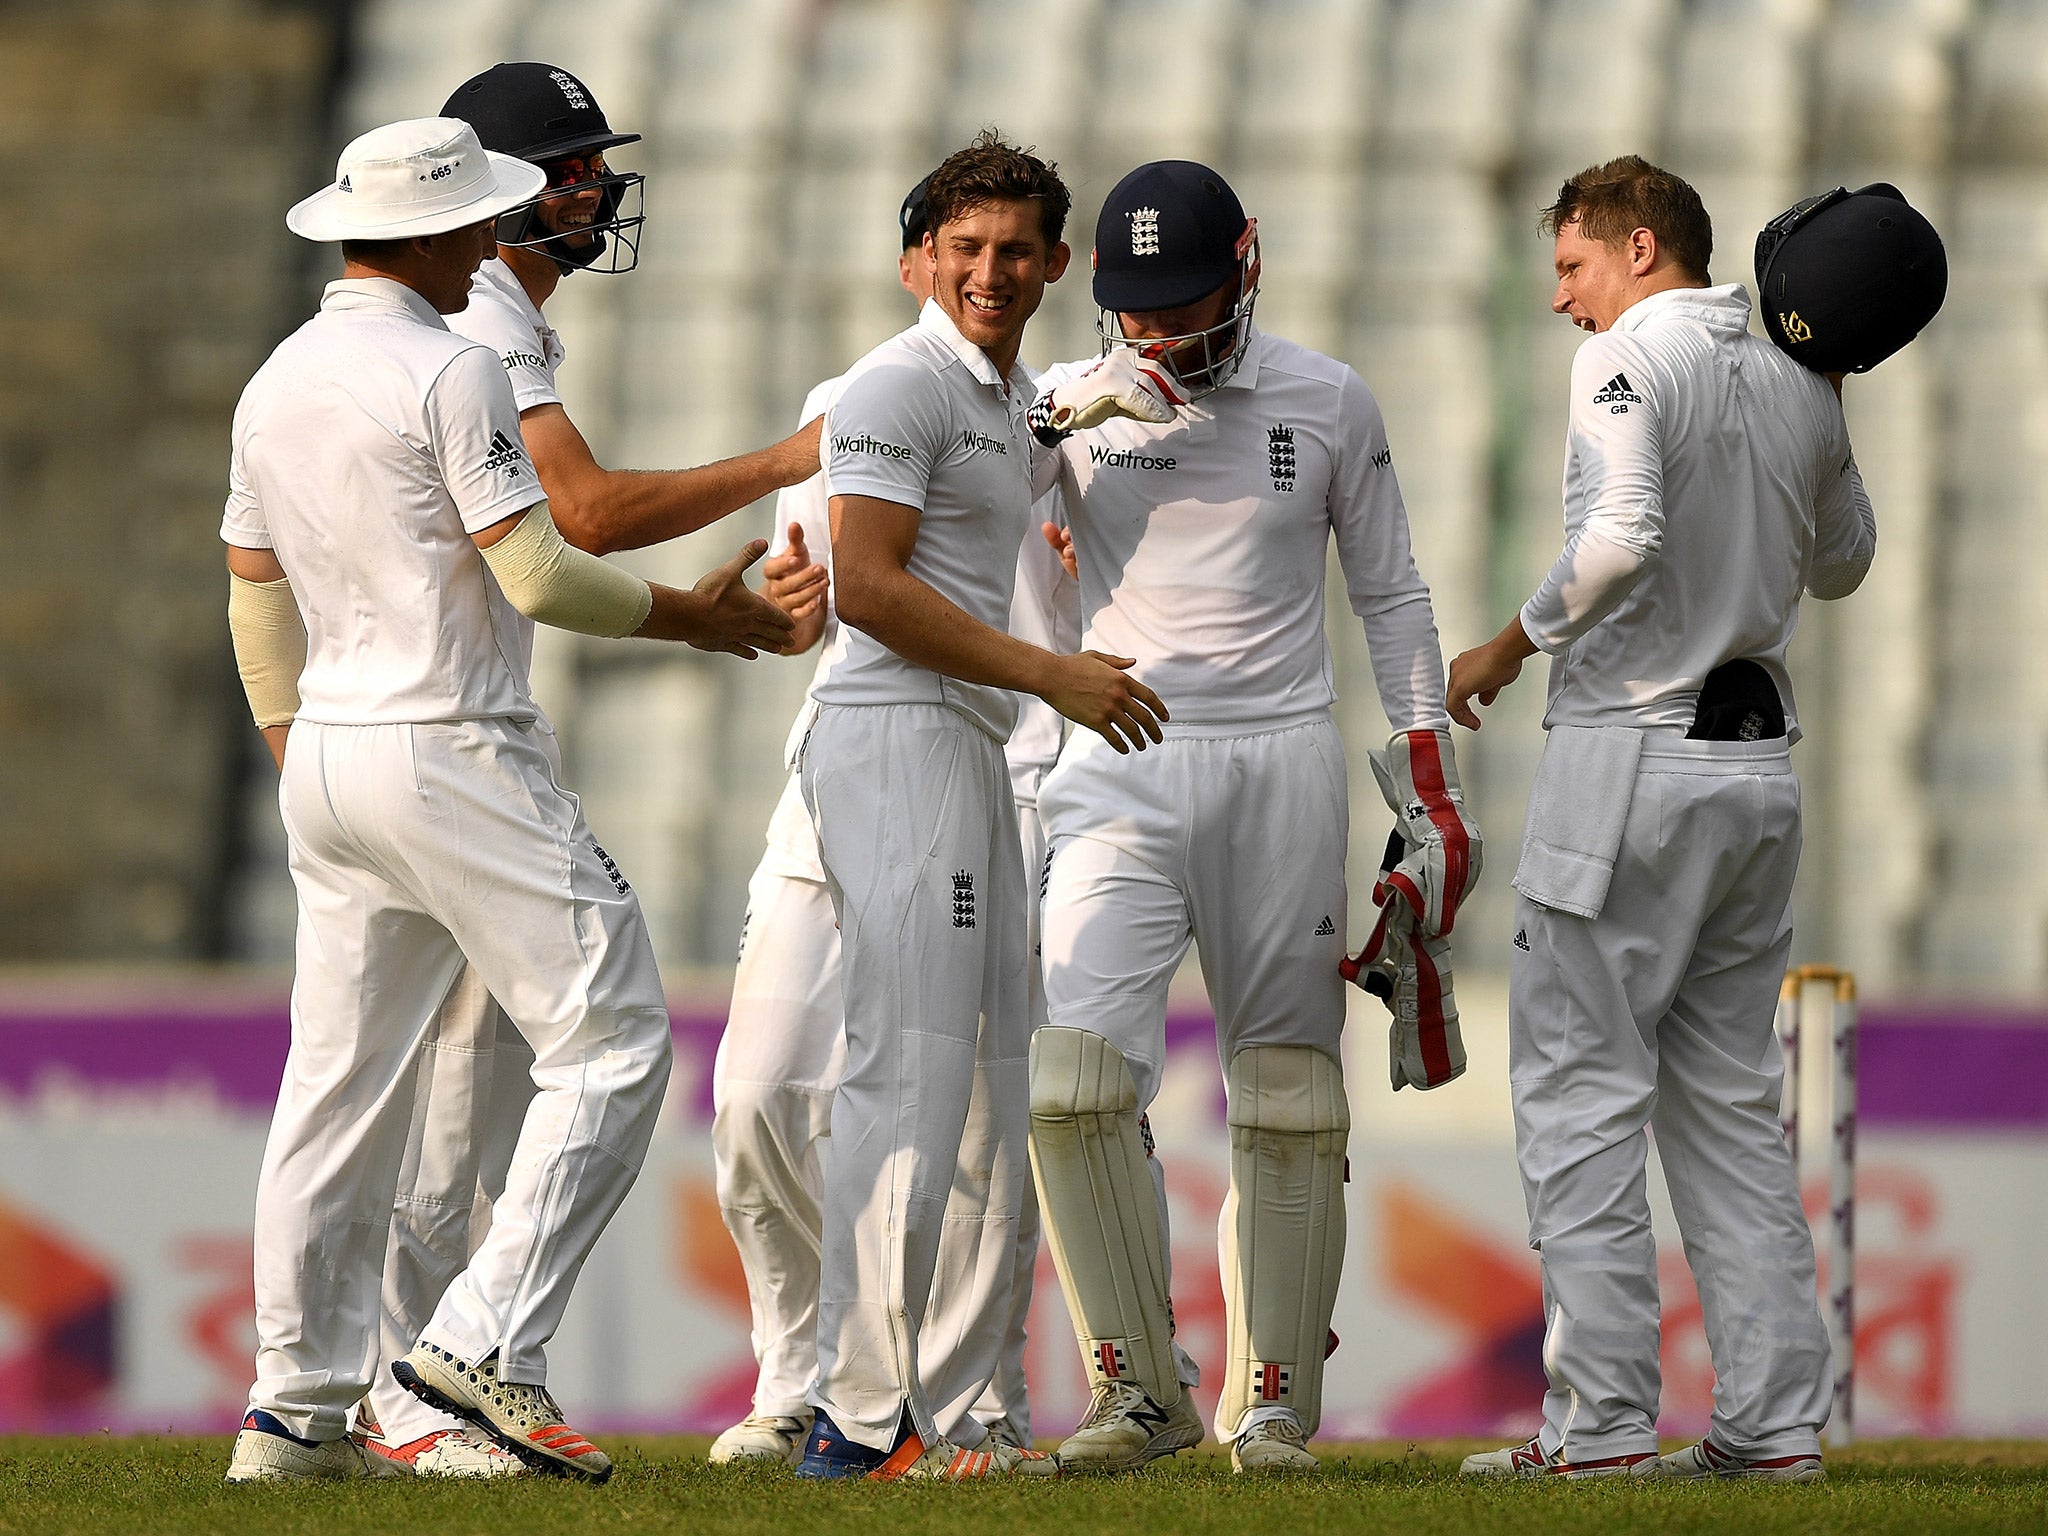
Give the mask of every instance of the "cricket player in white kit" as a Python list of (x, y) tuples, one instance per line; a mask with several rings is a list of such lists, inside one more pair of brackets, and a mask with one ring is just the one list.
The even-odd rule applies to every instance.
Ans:
[[(989, 1441), (977, 1452), (954, 1447), (939, 1434), (922, 1383), (920, 1337), (932, 1291), (940, 1226), (957, 1179), (980, 1180), (1017, 1157), (1026, 1129), (1025, 1081), (997, 1081), (1000, 1066), (1026, 1057), (1026, 884), (1002, 744), (1015, 722), (1017, 693), (1030, 693), (1126, 746), (1155, 741), (1165, 709), (1151, 690), (1125, 677), (1128, 658), (1054, 654), (1006, 634), (1018, 557), (1036, 492), (1031, 380), (1015, 359), (1025, 324), (1069, 257), (1059, 239), (1070, 198), (1051, 166), (987, 134), (943, 163), (927, 182), (934, 295), (912, 328), (874, 350), (851, 371), (826, 423), (826, 461), (839, 637), (799, 766), (840, 928), (846, 1059), (833, 1102), (823, 1218), (815, 1416), (799, 1475), (961, 1479), (1054, 1471), (1052, 1459)], [(1097, 369), (1061, 399), (1078, 419), (1120, 410), (1170, 413), (1148, 380), (1130, 367)], [(993, 1109), (984, 1144), (962, 1139), (979, 1074)]]
[[(1710, 286), (1711, 222), (1691, 186), (1633, 156), (1576, 175), (1546, 215), (1559, 282), (1552, 308), (1592, 334), (1574, 359), (1564, 490), (1566, 543), (1546, 581), (1495, 639), (1453, 661), (1448, 701), (1455, 719), (1477, 729), (1472, 702), (1490, 703), (1538, 650), (1552, 657), (1545, 750), (1529, 803), (1511, 960), (1510, 1078), (1532, 1246), (1540, 1251), (1546, 1308), (1544, 1425), (1528, 1444), (1467, 1459), (1468, 1475), (1739, 1474), (1801, 1481), (1822, 1476), (1818, 1438), (1830, 1401), (1829, 1343), (1816, 1304), (1813, 1248), (1778, 1114), (1784, 1069), (1772, 1022), (1791, 942), (1790, 902), (1801, 842), (1800, 790), (1788, 754), (1800, 731), (1785, 663), (1802, 593), (1840, 599), (1860, 585), (1875, 552), (1875, 520), (1853, 461), (1837, 388), (1749, 332), (1750, 299), (1741, 285)], [(1645, 1177), (1651, 1127), (1699, 1293), (1717, 1382), (1708, 1440), (1658, 1461), (1659, 1293)]]
[[(690, 532), (810, 474), (816, 462), (817, 412), (786, 441), (748, 455), (681, 472), (613, 472), (598, 464), (563, 404), (555, 380), (566, 351), (541, 311), (563, 278), (578, 272), (624, 273), (636, 265), (643, 177), (610, 169), (604, 154), (639, 137), (613, 130), (590, 88), (567, 70), (547, 63), (501, 63), (461, 84), (441, 112), (471, 123), (485, 149), (531, 162), (547, 177), (543, 195), (499, 217), (496, 254), (477, 270), (466, 307), (446, 319), (451, 330), (490, 349), (499, 358), (519, 412), (521, 436), (565, 541), (594, 554), (644, 546)], [(517, 1029), (465, 966), (423, 1047), (412, 1139), (406, 1151), (385, 1272), (381, 1348), (386, 1364), (409, 1350), (488, 1223), (489, 1204), (501, 1195), (510, 1154), (534, 1092), (531, 1055)], [(515, 1475), (523, 1465), (463, 1422), (416, 1397), (380, 1367), (359, 1432), (364, 1448), (419, 1476)]]
[[(834, 1088), (844, 1059), (838, 928), (799, 778), (793, 771), (768, 828), (768, 845), (751, 883), (730, 1012), (714, 1066), (714, 1150), (721, 1209), (746, 1271), (760, 1373), (751, 1414), (718, 1437), (709, 1454), (713, 1464), (800, 1459), (813, 1415), (805, 1396), (816, 1373), (816, 1324), (825, 1142)], [(955, 1187), (941, 1235), (930, 1314), (920, 1343), (925, 1385), (941, 1434), (962, 1448), (976, 1448), (988, 1434), (1027, 1447), (1032, 1433), (1023, 1353), (1038, 1243), (1035, 1197), (1020, 1157)], [(829, 508), (821, 473), (783, 492), (777, 507), (778, 543), (764, 564), (765, 589), (798, 621), (792, 651), (824, 645), (812, 687), (829, 677), (838, 631), (829, 585)], [(1057, 557), (1034, 529), (1020, 549), (1009, 631), (1047, 649), (1072, 650), (1078, 642), (1078, 613)], [(1027, 696), (1005, 748), (1027, 878), (1034, 878), (1044, 859), (1036, 805), (1039, 784), (1059, 753), (1065, 721), (1051, 706)], [(932, 272), (922, 250), (927, 226), (924, 182), (902, 203), (899, 280), (920, 307), (932, 295)], [(1021, 1059), (978, 1077), (965, 1137), (986, 1140), (990, 1081), (1009, 1082), (1024, 1071)], [(806, 422), (834, 404), (844, 379), (832, 379), (811, 390), (800, 415)], [(790, 766), (818, 711), (808, 697), (789, 734)], [(1036, 964), (1029, 968), (1029, 1018), (1043, 1019)], [(1036, 902), (1027, 902), (1029, 946), (1036, 950)], [(1057, 492), (1033, 516), (1050, 516)]]
[[(1377, 403), (1351, 367), (1258, 330), (1251, 321), (1259, 274), (1256, 228), (1219, 174), (1191, 161), (1142, 165), (1111, 190), (1096, 227), (1094, 287), (1109, 356), (1154, 356), (1191, 400), (1170, 423), (1113, 420), (1064, 440), (1059, 454), (1088, 644), (1126, 655), (1174, 708), (1163, 744), (1140, 757), (1116, 757), (1086, 734), (1070, 739), (1040, 798), (1051, 854), (1042, 923), (1049, 1022), (1032, 1043), (1032, 1147), (1043, 1215), (1095, 1394), (1089, 1416), (1059, 1451), (1065, 1470), (1122, 1471), (1201, 1440), (1188, 1361), (1172, 1351), (1163, 1188), (1141, 1116), (1161, 1086), (1168, 984), (1191, 941), (1197, 942), (1218, 1026), (1232, 1137), (1231, 1186), (1220, 1227), (1229, 1352), (1216, 1426), (1238, 1470), (1312, 1470), (1322, 1368), (1344, 1246), (1343, 1169), (1349, 1118), (1341, 1072), (1348, 796), (1325, 627), (1325, 554), (1334, 536), (1352, 608), (1364, 624), (1404, 806), (1416, 803), (1417, 851), (1403, 872), (1434, 904), (1430, 935), (1447, 934), (1480, 865), (1480, 838), (1461, 805), (1444, 708), (1441, 653)], [(1056, 386), (1085, 363), (1048, 372)]]
[(347, 1436), (349, 1415), (371, 1386), (386, 1243), (414, 1109), (419, 1050), (466, 959), (529, 1043), (537, 1093), (518, 1135), (488, 1237), (447, 1289), (415, 1348), (393, 1368), (409, 1386), (469, 1420), (531, 1466), (598, 1481), (610, 1460), (564, 1422), (545, 1386), (545, 1352), (587, 1253), (638, 1173), (671, 1060), (666, 1008), (637, 899), (558, 781), (550, 728), (530, 697), (524, 668), (530, 619), (603, 635), (672, 639), (747, 656), (783, 645), (791, 622), (739, 580), (766, 542), (753, 544), (690, 594), (650, 585), (563, 543), (520, 439), (517, 410), (498, 358), (445, 327), (494, 244), (495, 219), (539, 193), (546, 177), (527, 163), (485, 152), (466, 123), (434, 117), (375, 129), (343, 150), (336, 183), (294, 207), (287, 223), (306, 239), (342, 242), (346, 276), (328, 287), (320, 313), (274, 351), (238, 404), (226, 515), (231, 629), (251, 707), (282, 766), (280, 800), (300, 910), (291, 1049), (259, 1181), (256, 1218), (257, 1375), (228, 1480), (357, 1477), (395, 1469)]

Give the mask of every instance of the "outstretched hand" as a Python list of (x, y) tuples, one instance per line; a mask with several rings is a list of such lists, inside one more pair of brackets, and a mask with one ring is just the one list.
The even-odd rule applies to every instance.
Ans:
[(1135, 660), (1088, 651), (1059, 657), (1053, 682), (1040, 695), (1065, 717), (1099, 732), (1121, 755), (1164, 739), (1159, 723), (1169, 718), (1166, 706), (1150, 688), (1126, 675)]
[(816, 563), (808, 550), (801, 524), (793, 522), (788, 525), (788, 545), (783, 551), (768, 558), (761, 567), (763, 581), (762, 594), (778, 606), (794, 620), (804, 620), (819, 610), (829, 589), (829, 574), (823, 565)]
[(777, 603), (752, 591), (745, 583), (745, 572), (766, 553), (769, 541), (756, 538), (744, 546), (737, 555), (699, 580), (691, 590), (698, 609), (682, 638), (696, 649), (754, 659), (760, 650), (780, 653), (796, 625)]

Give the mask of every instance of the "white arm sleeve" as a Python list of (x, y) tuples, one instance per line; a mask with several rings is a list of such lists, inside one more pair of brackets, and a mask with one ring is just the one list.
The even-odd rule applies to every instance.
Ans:
[(1523, 607), (1520, 620), (1531, 641), (1546, 654), (1562, 652), (1620, 604), (1661, 549), (1665, 519), (1659, 414), (1654, 377), (1638, 354), (1607, 333), (1582, 345), (1573, 364), (1567, 458), (1578, 481), (1578, 500), (1585, 510), (1541, 587)]
[(307, 634), (288, 579), (261, 583), (249, 581), (230, 572), (228, 619), (237, 665), (255, 723), (262, 728), (292, 724), (300, 702), (298, 684), (307, 657)]
[(1849, 448), (1845, 423), (1839, 443), (1822, 471), (1820, 492), (1816, 499), (1815, 542), (1805, 587), (1816, 599), (1831, 600), (1845, 597), (1859, 588), (1874, 559), (1877, 535), (1874, 511)]
[(480, 552), (509, 601), (523, 614), (540, 624), (607, 638), (623, 638), (638, 630), (651, 612), (654, 594), (646, 581), (562, 541), (545, 501), (531, 507), (515, 528)]
[(1351, 608), (1363, 623), (1382, 708), (1394, 731), (1448, 729), (1443, 660), (1428, 587), (1419, 574), (1412, 553), (1410, 530), (1379, 406), (1356, 373), (1346, 368), (1339, 411), (1337, 454), (1331, 482), (1330, 514)]
[(1647, 555), (1639, 548), (1598, 528), (1591, 521), (1572, 533), (1542, 585), (1521, 610), (1521, 623), (1531, 642), (1548, 655), (1562, 651), (1615, 608), (1629, 594), (1647, 563)]

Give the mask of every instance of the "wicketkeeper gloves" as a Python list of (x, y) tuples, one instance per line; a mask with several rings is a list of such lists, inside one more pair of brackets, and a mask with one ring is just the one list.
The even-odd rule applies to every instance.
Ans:
[(1467, 1067), (1452, 984), (1451, 932), (1459, 905), (1476, 883), (1483, 863), (1483, 841), (1462, 800), (1451, 741), (1446, 731), (1411, 731), (1393, 735), (1385, 753), (1372, 754), (1373, 773), (1397, 819), (1372, 896), (1381, 914), (1361, 954), (1341, 962), (1342, 975), (1380, 997), (1390, 1009), (1390, 1081), (1395, 1090), (1411, 1085), (1425, 1090), (1455, 1079)]
[[(1389, 1029), (1390, 1083), (1395, 1091), (1411, 1085), (1425, 1091), (1460, 1077), (1467, 1065), (1453, 990), (1451, 944), (1449, 937), (1421, 938), (1417, 934), (1413, 912), (1404, 899), (1384, 899), (1374, 931), (1359, 955), (1341, 962), (1341, 974), (1383, 1000), (1392, 1015)], [(1376, 891), (1392, 898), (1391, 889), (1382, 883)]]
[(1370, 762), (1387, 804), (1394, 811), (1407, 852), (1381, 883), (1398, 893), (1414, 911), (1417, 932), (1429, 940), (1451, 934), (1459, 905), (1476, 884), (1483, 864), (1483, 840), (1464, 803), (1448, 730), (1417, 730), (1393, 734), (1384, 753), (1373, 753)]
[(1085, 373), (1040, 396), (1029, 411), (1029, 423), (1040, 440), (1050, 446), (1073, 431), (1086, 430), (1119, 415), (1155, 425), (1170, 422), (1187, 399), (1158, 361), (1159, 347), (1115, 347)]

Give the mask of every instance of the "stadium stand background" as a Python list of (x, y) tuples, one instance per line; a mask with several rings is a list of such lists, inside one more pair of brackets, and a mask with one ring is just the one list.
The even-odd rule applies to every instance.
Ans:
[[(1865, 593), (1835, 609), (1812, 604), (1796, 648), (1809, 819), (1799, 954), (1855, 966), (1871, 991), (2034, 996), (2048, 989), (2048, 679), (2041, 474), (2048, 454), (2048, 3), (2023, 0), (373, 0), (354, 6), (348, 69), (330, 123), (318, 121), (339, 7), (222, 4), (9, 7), (5, 33), (85, 49), (75, 17), (187, 14), (259, 42), (209, 50), (196, 27), (157, 28), (114, 120), (67, 98), (57, 138), (28, 95), (6, 107), (12, 177), (89, 158), (106, 191), (78, 200), (104, 247), (155, 208), (154, 248), (209, 256), (94, 283), (90, 249), (65, 262), (67, 286), (9, 292), (17, 347), (51, 347), (57, 370), (7, 370), (8, 503), (36, 510), (1, 631), (10, 735), (5, 952), (19, 956), (287, 958), (292, 912), (268, 774), (234, 706), (210, 547), (231, 398), (266, 342), (303, 311), (325, 258), (293, 250), (279, 214), (362, 126), (432, 110), (459, 79), (499, 58), (545, 57), (574, 67), (646, 142), (617, 156), (650, 176), (643, 268), (628, 278), (569, 281), (549, 308), (570, 349), (564, 392), (606, 462), (647, 467), (702, 462), (779, 436), (808, 387), (908, 320), (893, 280), (893, 210), (905, 187), (985, 122), (1059, 159), (1077, 193), (1073, 240), (1085, 250), (1099, 196), (1132, 163), (1169, 154), (1209, 160), (1233, 178), (1265, 237), (1264, 325), (1354, 362), (1382, 400), (1448, 654), (1492, 633), (1556, 548), (1563, 385), (1577, 334), (1546, 311), (1551, 275), (1534, 217), (1568, 171), (1634, 149), (1693, 179), (1717, 220), (1716, 278), (1746, 280), (1754, 229), (1793, 199), (1841, 182), (1892, 179), (1945, 230), (1953, 268), (1950, 305), (1924, 342), (1849, 389), (1852, 428), (1883, 519), (1880, 560)], [(539, 680), (590, 815), (646, 897), (666, 966), (726, 965), (809, 660), (754, 663), (545, 636)], [(1531, 676), (1460, 749), (1493, 859), (1460, 962), (1477, 971), (1503, 950), (1523, 796), (1539, 747), (1540, 679)], [(1331, 622), (1354, 770), (1354, 871), (1363, 876), (1387, 825), (1361, 756), (1383, 736), (1356, 623), (1336, 604)], [(1026, 348), (1038, 364), (1093, 350), (1093, 312), (1080, 269), (1052, 292)], [(696, 574), (771, 520), (767, 506), (628, 563), (671, 580)], [(184, 68), (242, 82), (167, 109), (147, 82)], [(184, 326), (150, 370), (90, 362)], [(208, 173), (182, 182), (171, 168), (196, 154)], [(117, 639), (81, 643), (100, 611)], [(99, 324), (91, 349), (53, 339)]]
[(7, 280), (0, 284), (0, 880), (0, 961), (151, 961), (220, 957), (228, 948), (224, 891), (240, 860), (238, 788), (251, 763), (226, 639), (217, 529), (231, 410), (245, 380), (303, 308), (311, 253), (284, 231), (279, 212), (332, 156), (326, 139), (345, 8), (328, 0), (14, 0), (0, 8), (0, 198), (11, 211)]

